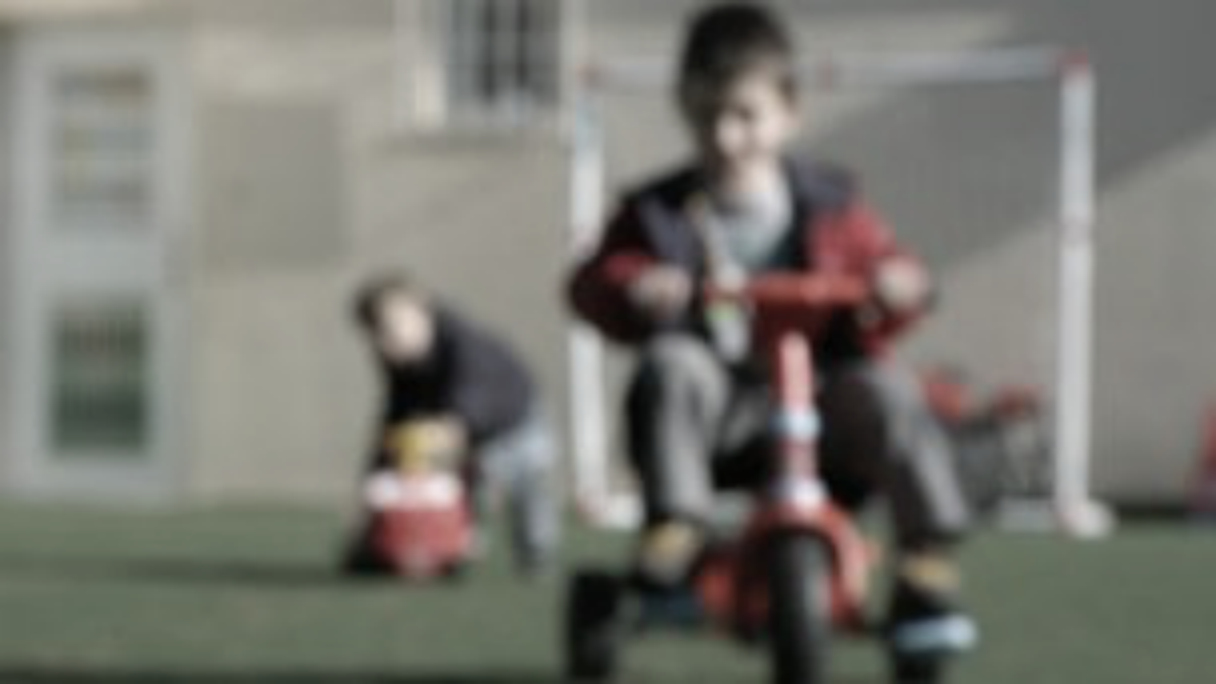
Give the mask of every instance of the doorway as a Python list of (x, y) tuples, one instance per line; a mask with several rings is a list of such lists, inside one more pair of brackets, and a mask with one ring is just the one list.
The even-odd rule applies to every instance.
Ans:
[(172, 487), (180, 449), (177, 426), (184, 394), (180, 324), (184, 297), (169, 262), (186, 222), (186, 104), (179, 49), (162, 31), (79, 28), (34, 28), (17, 36), (15, 55), (14, 236), (15, 322), (12, 483), (20, 492), (144, 498), (164, 497)]

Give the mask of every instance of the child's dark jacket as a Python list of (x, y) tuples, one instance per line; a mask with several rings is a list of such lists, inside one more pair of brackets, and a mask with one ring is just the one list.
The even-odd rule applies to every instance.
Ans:
[[(593, 253), (575, 269), (567, 288), (575, 312), (610, 338), (626, 345), (638, 345), (660, 330), (628, 297), (629, 284), (647, 268), (656, 264), (674, 265), (688, 272), (698, 283), (705, 279), (706, 259), (701, 237), (693, 219), (692, 204), (703, 194), (704, 184), (696, 170), (685, 169), (656, 180), (627, 195)], [(860, 200), (854, 180), (847, 172), (834, 167), (788, 164), (787, 171), (794, 202), (794, 229), (789, 234), (790, 269), (852, 275), (871, 281), (879, 264), (892, 257), (910, 258), (880, 218)], [(864, 319), (854, 311), (837, 317), (817, 345), (820, 360), (828, 360), (880, 353), (916, 316), (882, 314)], [(686, 316), (673, 327), (704, 336), (704, 316), (699, 303), (695, 303)]]
[(505, 343), (444, 307), (436, 307), (436, 341), (433, 352), (424, 361), (405, 367), (383, 365), (386, 382), (386, 393), (383, 416), (384, 427), (389, 427), (405, 420), (446, 414), (458, 417), (467, 429), (473, 448), (523, 423), (533, 407), (535, 390), (527, 369)]

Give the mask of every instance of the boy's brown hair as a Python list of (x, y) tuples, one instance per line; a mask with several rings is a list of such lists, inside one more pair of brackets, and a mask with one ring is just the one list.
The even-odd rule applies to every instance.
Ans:
[(769, 9), (759, 4), (748, 2), (729, 2), (711, 6), (698, 12), (690, 20), (679, 66), (678, 97), (681, 107), (686, 109), (700, 92), (719, 92), (739, 77), (756, 69), (770, 69), (782, 91), (791, 101), (797, 98), (797, 80), (794, 44), (778, 17)]
[(379, 330), (380, 324), (379, 308), (382, 301), (390, 295), (399, 294), (425, 302), (425, 296), (422, 290), (407, 273), (400, 271), (386, 271), (371, 277), (360, 286), (352, 302), (351, 313), (355, 324), (364, 331), (371, 332)]

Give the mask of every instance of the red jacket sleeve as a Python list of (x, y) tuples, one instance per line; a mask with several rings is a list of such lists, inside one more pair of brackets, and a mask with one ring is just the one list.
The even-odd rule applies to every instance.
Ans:
[[(826, 214), (814, 232), (816, 263), (823, 267), (844, 271), (862, 278), (874, 283), (881, 265), (892, 259), (907, 260), (923, 268), (921, 261), (896, 241), (893, 233), (880, 215), (862, 201), (855, 200), (837, 211)], [(896, 312), (888, 310), (876, 302), (859, 313), (859, 325), (867, 347), (875, 351), (882, 351), (895, 338), (913, 326), (923, 315), (927, 306), (911, 311)]]
[(610, 339), (625, 344), (636, 343), (646, 336), (650, 327), (646, 317), (634, 306), (629, 297), (628, 290), (633, 280), (656, 260), (652, 250), (648, 245), (636, 210), (626, 205), (610, 222), (599, 245), (593, 253), (575, 268), (569, 280), (567, 291), (571, 305), (576, 313)]

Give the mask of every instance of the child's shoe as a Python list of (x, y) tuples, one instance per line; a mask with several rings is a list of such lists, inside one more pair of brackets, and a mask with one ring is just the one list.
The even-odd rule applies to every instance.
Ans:
[(942, 681), (945, 667), (950, 659), (972, 649), (978, 641), (978, 630), (973, 620), (955, 603), (957, 581), (953, 567), (944, 560), (905, 562), (905, 570), (897, 581), (891, 603), (886, 635), (893, 663), (895, 684), (936, 684)]
[(687, 580), (705, 547), (706, 536), (702, 528), (691, 522), (679, 520), (670, 520), (655, 525), (644, 531), (636, 554), (635, 569), (638, 580), (644, 585), (665, 588), (677, 586)]

